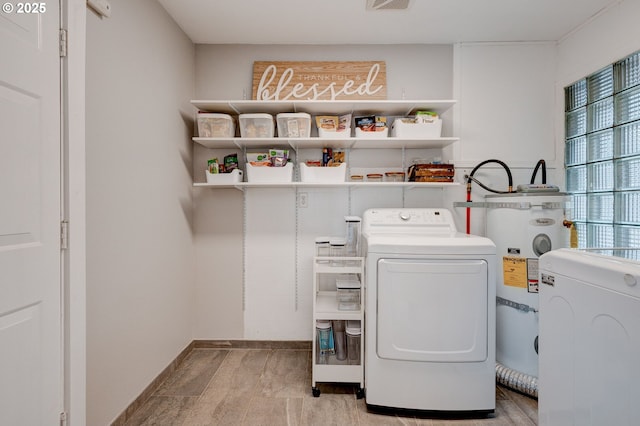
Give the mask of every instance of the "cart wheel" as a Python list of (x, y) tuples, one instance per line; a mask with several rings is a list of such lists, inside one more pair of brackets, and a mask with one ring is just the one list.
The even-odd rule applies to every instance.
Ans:
[(356, 392), (356, 395), (357, 399), (362, 399), (364, 396), (364, 389), (362, 388), (358, 388)]
[(320, 395), (320, 389), (319, 389), (316, 387), (312, 387), (312, 393), (314, 397), (319, 397)]

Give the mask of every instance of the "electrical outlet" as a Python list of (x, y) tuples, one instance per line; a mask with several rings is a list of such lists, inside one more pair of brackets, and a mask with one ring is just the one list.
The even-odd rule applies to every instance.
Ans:
[(300, 192), (302, 193), (298, 193), (298, 207), (301, 208), (307, 208), (308, 206), (308, 193), (304, 192)]

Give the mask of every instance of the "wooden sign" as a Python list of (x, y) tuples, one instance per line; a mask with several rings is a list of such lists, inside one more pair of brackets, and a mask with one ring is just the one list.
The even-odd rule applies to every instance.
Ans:
[(258, 100), (382, 100), (387, 98), (386, 89), (386, 66), (384, 61), (355, 61), (333, 62), (317, 62), (255, 61), (253, 69), (253, 83), (252, 87), (253, 99)]

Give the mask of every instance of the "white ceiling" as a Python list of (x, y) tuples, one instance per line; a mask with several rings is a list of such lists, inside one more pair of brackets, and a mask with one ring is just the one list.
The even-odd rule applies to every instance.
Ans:
[(366, 0), (225, 0), (158, 0), (194, 43), (213, 44), (396, 44), (413, 43), (446, 44), (458, 42), (505, 41), (558, 41), (602, 11), (623, 0), (412, 0), (408, 9), (401, 11), (389, 10), (365, 11)]

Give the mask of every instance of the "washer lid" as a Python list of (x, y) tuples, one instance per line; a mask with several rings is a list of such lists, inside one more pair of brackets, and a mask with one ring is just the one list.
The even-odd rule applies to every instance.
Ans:
[(496, 246), (490, 239), (478, 236), (455, 232), (450, 234), (434, 235), (381, 234), (374, 234), (366, 237), (367, 253), (395, 254), (427, 254), (450, 255), (476, 255), (480, 254), (485, 255), (496, 255)]
[(546, 285), (552, 286), (561, 277), (577, 280), (583, 283), (605, 288), (635, 297), (640, 298), (640, 262), (629, 259), (604, 255), (573, 249), (562, 248), (545, 253), (539, 259), (539, 267), (541, 275), (541, 292)]

